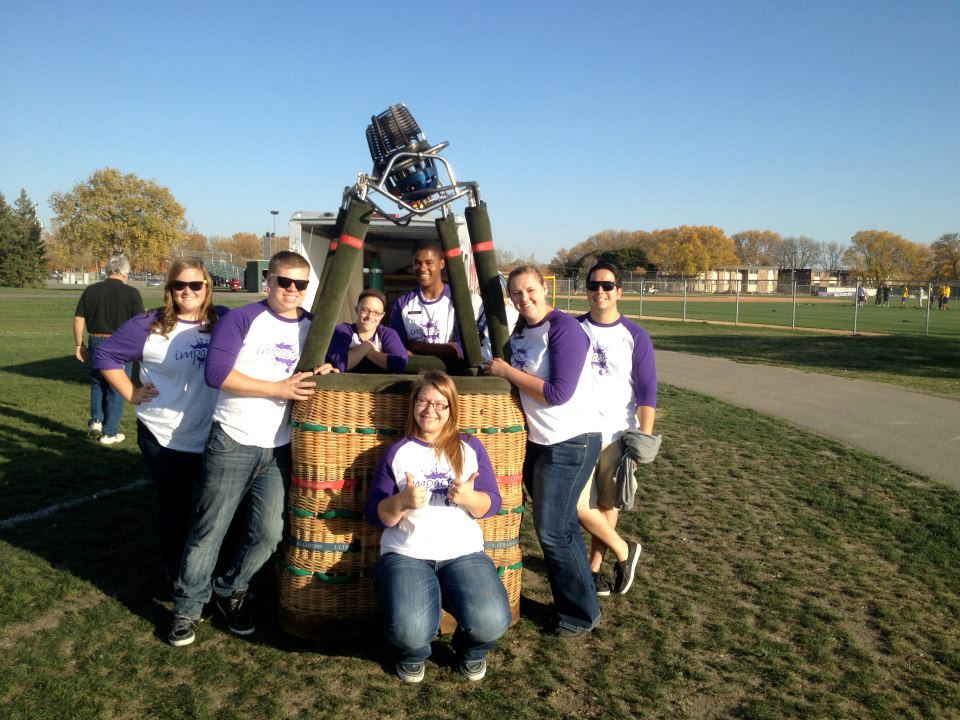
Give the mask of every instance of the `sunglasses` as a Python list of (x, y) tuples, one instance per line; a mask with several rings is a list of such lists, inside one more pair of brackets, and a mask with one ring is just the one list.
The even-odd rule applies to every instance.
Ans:
[(613, 291), (617, 284), (613, 281), (587, 281), (586, 285), (587, 291), (596, 292), (602, 288), (604, 291), (609, 292)]
[(278, 286), (283, 289), (289, 289), (292, 283), (298, 291), (302, 292), (306, 290), (310, 281), (306, 279), (294, 279), (278, 275), (276, 278)]
[(198, 292), (206, 286), (207, 282), (206, 280), (196, 281), (187, 281), (175, 280), (170, 282), (170, 286), (172, 290), (180, 292), (184, 291), (187, 288), (194, 292)]

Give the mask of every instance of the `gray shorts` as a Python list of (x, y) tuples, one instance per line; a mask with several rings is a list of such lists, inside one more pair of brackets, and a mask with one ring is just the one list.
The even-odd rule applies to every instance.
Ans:
[(617, 440), (603, 447), (600, 454), (598, 462), (586, 484), (579, 498), (577, 507), (581, 509), (589, 508), (594, 509), (600, 508), (611, 509), (615, 506), (616, 490), (616, 471), (622, 456), (621, 442)]

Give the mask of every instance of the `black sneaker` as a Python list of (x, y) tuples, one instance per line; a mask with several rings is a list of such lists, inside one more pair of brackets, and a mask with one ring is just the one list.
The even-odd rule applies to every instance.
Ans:
[(188, 645), (194, 642), (197, 624), (197, 620), (192, 619), (181, 615), (175, 615), (168, 637), (168, 642), (173, 646), (178, 647)]
[(485, 659), (477, 661), (461, 661), (459, 669), (461, 674), (466, 677), (469, 682), (478, 682), (484, 678), (487, 670), (487, 664)]
[(215, 602), (216, 607), (226, 620), (230, 632), (239, 636), (247, 636), (253, 634), (255, 630), (255, 622), (252, 616), (251, 600), (253, 596), (246, 591), (238, 591), (228, 598), (216, 595)]
[(603, 571), (601, 571), (592, 573), (597, 595), (603, 597), (611, 595), (611, 587)]
[(613, 592), (617, 594), (624, 594), (629, 590), (633, 583), (635, 576), (636, 567), (641, 551), (641, 544), (632, 540), (627, 542), (628, 546), (628, 555), (625, 560), (616, 562), (614, 566), (614, 583)]
[(395, 670), (399, 679), (406, 683), (419, 683), (425, 678), (425, 662), (415, 663), (397, 663)]

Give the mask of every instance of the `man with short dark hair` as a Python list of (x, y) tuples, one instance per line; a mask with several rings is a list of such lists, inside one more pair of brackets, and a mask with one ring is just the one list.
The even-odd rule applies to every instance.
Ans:
[[(84, 364), (91, 359), (96, 349), (125, 322), (136, 315), (144, 312), (143, 300), (138, 290), (126, 284), (131, 267), (129, 261), (124, 256), (120, 255), (110, 259), (106, 267), (106, 279), (88, 286), (81, 295), (76, 308), (73, 325), (75, 344), (75, 357)], [(88, 437), (103, 445), (112, 445), (123, 441), (126, 437), (118, 431), (126, 401), (107, 382), (98, 370), (91, 368), (91, 388), (90, 417), (88, 421)], [(124, 368), (127, 375), (131, 374), (132, 366), (129, 362)], [(85, 328), (88, 335), (88, 344), (84, 345), (83, 338)]]
[(463, 357), (463, 353), (450, 288), (443, 282), (441, 273), (446, 263), (439, 242), (433, 240), (419, 242), (413, 249), (412, 270), (418, 284), (418, 288), (401, 296), (395, 301), (390, 318), (390, 327), (396, 331), (410, 354), (434, 355), (443, 358)]

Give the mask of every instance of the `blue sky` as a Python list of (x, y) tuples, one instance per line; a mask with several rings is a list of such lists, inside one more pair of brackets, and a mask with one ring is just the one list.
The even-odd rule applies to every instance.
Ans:
[(915, 2), (684, 2), (286, 3), (72, 2), (0, 0), (0, 190), (11, 201), (23, 186), (49, 222), (48, 199), (108, 165), (167, 185), (187, 210), (187, 220), (207, 235), (273, 231), (272, 208), (280, 211), (277, 234), (285, 234), (286, 219), (297, 210), (335, 210), (343, 188), (372, 167), (363, 134), (371, 116), (398, 102), (405, 102), (432, 141), (451, 141), (445, 153), (461, 179), (477, 180), (488, 203), (497, 246), (543, 260), (605, 228), (650, 230), (682, 224), (715, 224), (730, 234), (752, 227), (844, 243), (859, 229), (886, 229), (923, 243), (960, 228), (960, 2)]

